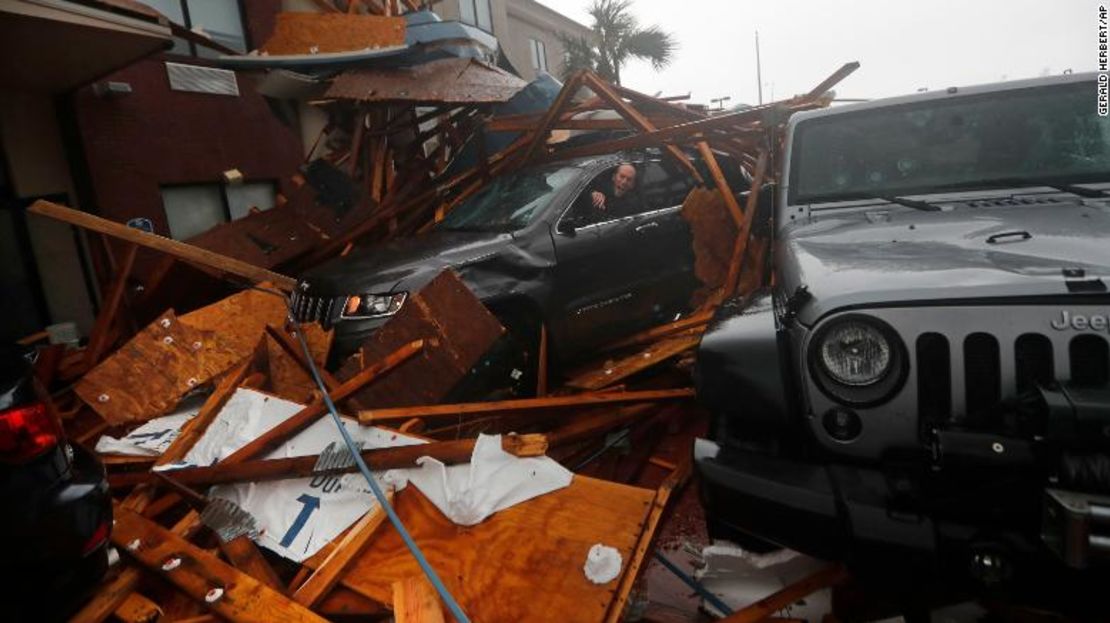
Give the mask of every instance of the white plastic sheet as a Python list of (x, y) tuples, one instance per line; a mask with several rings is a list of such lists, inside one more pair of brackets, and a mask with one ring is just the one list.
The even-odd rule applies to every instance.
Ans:
[(419, 468), (406, 470), (409, 481), (423, 492), (436, 507), (455, 523), (462, 525), (475, 525), (496, 512), (540, 495), (568, 486), (574, 474), (549, 457), (517, 457), (503, 451), (500, 436), (480, 435), (473, 451), (471, 463), (448, 467), (436, 459), (425, 457), (418, 460)]
[[(299, 563), (313, 554), (377, 505), (361, 473), (334, 476), (301, 478), (262, 482), (221, 485), (210, 488), (209, 496), (229, 499), (254, 516), (261, 530), (258, 544)], [(249, 442), (299, 411), (302, 405), (241, 387), (233, 396), (181, 463), (168, 467), (172, 469), (194, 465), (211, 465), (225, 458)], [(332, 419), (326, 415), (261, 459), (271, 459), (320, 454), (331, 442), (343, 443)], [(356, 421), (344, 418), (344, 424), (355, 440), (363, 442), (366, 449), (418, 444), (421, 440), (378, 428), (360, 426)], [(386, 472), (376, 474), (379, 484), (403, 486), (403, 478), (397, 479)]]

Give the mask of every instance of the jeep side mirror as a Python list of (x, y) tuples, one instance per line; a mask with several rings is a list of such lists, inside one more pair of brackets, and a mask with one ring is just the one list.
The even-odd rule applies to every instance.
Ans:
[(561, 234), (569, 236), (573, 236), (576, 234), (576, 230), (580, 225), (579, 219), (576, 219), (568, 216), (560, 220), (557, 226), (556, 231)]

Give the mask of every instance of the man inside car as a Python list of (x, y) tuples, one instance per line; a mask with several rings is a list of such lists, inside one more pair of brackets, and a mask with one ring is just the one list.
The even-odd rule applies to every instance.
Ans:
[(590, 195), (593, 207), (610, 218), (617, 218), (637, 212), (635, 188), (637, 173), (636, 168), (630, 163), (625, 162), (620, 164), (614, 169), (610, 184), (604, 183), (604, 176), (600, 177)]

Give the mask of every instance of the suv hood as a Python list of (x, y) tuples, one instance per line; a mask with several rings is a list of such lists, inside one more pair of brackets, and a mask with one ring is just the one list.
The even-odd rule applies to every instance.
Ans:
[(433, 231), (424, 235), (401, 239), (356, 250), (347, 257), (337, 258), (313, 268), (303, 274), (300, 279), (310, 284), (314, 295), (338, 296), (362, 292), (386, 292), (419, 289), (446, 268), (458, 268), (499, 254), (512, 244), (512, 235), (505, 233)]
[(776, 254), (784, 294), (789, 295), (804, 285), (813, 296), (797, 313), (804, 324), (816, 322), (820, 317), (839, 308), (915, 301), (1070, 294), (1062, 270), (1077, 268), (1085, 271), (1083, 280), (1110, 279), (1110, 214), (1104, 201), (1038, 200), (1036, 206), (1008, 199), (1000, 201), (1005, 207), (944, 206), (944, 212), (920, 212), (889, 204), (845, 214), (816, 214), (811, 223), (785, 230)]

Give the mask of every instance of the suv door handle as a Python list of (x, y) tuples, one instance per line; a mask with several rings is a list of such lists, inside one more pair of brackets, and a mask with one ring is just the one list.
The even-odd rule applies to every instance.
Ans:
[(650, 229), (656, 228), (659, 226), (658, 222), (653, 221), (638, 226), (634, 228), (634, 232), (640, 234), (645, 232)]

